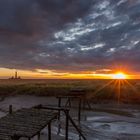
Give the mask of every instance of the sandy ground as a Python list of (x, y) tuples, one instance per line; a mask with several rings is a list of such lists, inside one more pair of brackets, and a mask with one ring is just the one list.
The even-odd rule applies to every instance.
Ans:
[[(81, 128), (82, 129), (85, 136), (86, 136), (87, 140), (136, 140), (140, 140), (140, 105), (126, 105), (106, 104), (99, 104), (93, 105), (93, 109), (94, 110), (86, 110), (82, 111), (82, 115)], [(27, 108), (40, 104), (57, 106), (57, 102), (56, 98), (48, 97), (23, 96), (16, 96), (14, 97), (9, 97), (5, 99), (6, 100), (0, 102), (0, 117), (1, 117), (7, 114), (9, 105), (13, 105), (13, 109), (15, 110), (25, 107), (23, 108)], [(52, 130), (53, 134), (52, 135), (52, 140), (63, 140), (65, 132), (63, 128), (64, 128), (64, 116), (65, 115), (61, 114), (61, 122), (57, 121), (53, 123)], [(79, 136), (78, 134), (72, 126), (71, 124), (70, 126), (69, 139), (72, 140), (79, 140)], [(131, 114), (131, 116), (128, 116), (120, 113), (116, 113), (109, 111), (102, 111), (99, 109), (117, 110), (117, 112), (122, 111), (124, 111)], [(78, 109), (75, 108), (71, 109), (71, 115), (75, 121), (76, 123), (77, 121), (77, 110)], [(45, 128), (41, 133), (41, 140), (47, 140), (47, 129)], [(57, 131), (58, 131), (57, 127), (60, 122), (62, 128), (60, 133), (61, 134), (57, 135)], [(36, 136), (31, 140), (37, 140)], [(75, 102), (72, 104), (76, 104)]]

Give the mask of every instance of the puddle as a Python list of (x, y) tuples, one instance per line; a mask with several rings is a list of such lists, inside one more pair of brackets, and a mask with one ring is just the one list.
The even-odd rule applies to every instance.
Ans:
[(90, 127), (90, 129), (97, 130), (107, 131), (115, 133), (119, 133), (132, 134), (140, 134), (140, 124), (135, 123), (119, 122), (105, 123), (101, 123), (96, 122), (88, 124), (88, 127)]

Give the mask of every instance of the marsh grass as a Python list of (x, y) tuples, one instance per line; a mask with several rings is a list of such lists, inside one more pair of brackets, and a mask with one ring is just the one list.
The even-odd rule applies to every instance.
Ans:
[[(78, 88), (84, 89), (86, 94), (85, 98), (91, 99), (94, 103), (98, 102), (109, 101), (114, 101), (118, 100), (118, 96), (117, 89), (118, 88), (113, 85), (110, 85), (98, 91), (102, 86), (109, 82), (109, 80), (0, 80), (0, 96), (3, 97), (18, 95), (26, 95), (45, 96), (51, 96), (66, 95), (71, 94), (70, 91), (71, 89)], [(126, 85), (123, 85), (121, 88), (120, 102), (127, 103), (140, 103), (140, 84), (139, 86), (140, 81), (138, 80), (132, 80), (128, 82), (130, 82), (136, 90), (135, 91), (130, 87)]]

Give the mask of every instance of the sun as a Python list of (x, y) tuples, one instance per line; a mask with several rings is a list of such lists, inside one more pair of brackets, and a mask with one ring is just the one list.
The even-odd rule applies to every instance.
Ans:
[(126, 79), (127, 77), (127, 75), (122, 72), (117, 72), (119, 73), (113, 74), (112, 78), (115, 79)]

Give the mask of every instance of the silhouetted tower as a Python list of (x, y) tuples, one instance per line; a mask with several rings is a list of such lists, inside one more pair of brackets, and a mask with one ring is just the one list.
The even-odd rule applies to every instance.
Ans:
[(19, 72), (15, 71), (15, 75), (8, 79), (21, 79), (21, 77), (17, 75), (19, 74), (17, 73)]
[(18, 77), (17, 74), (17, 70), (15, 73), (15, 79), (19, 78)]

